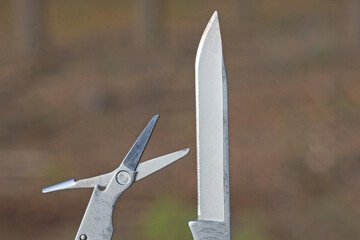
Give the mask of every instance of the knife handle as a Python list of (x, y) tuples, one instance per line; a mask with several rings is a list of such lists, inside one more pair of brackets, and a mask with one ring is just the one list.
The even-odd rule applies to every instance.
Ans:
[(230, 229), (229, 225), (224, 222), (212, 221), (208, 221), (199, 220), (195, 221), (190, 221), (189, 224), (194, 240), (230, 240)]

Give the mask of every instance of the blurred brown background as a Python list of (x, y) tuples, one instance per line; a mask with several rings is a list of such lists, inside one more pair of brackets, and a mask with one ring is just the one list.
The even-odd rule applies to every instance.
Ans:
[(80, 1), (2, 0), (0, 7), (0, 239), (74, 239), (92, 190), (65, 191), (46, 195), (41, 194), (42, 187), (71, 178), (83, 178), (113, 170), (121, 161), (149, 119), (158, 112), (161, 116), (143, 157), (144, 160), (186, 147), (191, 147), (191, 153), (179, 162), (135, 184), (120, 199), (115, 210), (115, 239), (192, 239), (186, 222), (196, 219), (196, 174), (194, 64), (197, 47), (206, 24), (215, 9), (219, 11), (229, 86), (232, 234), (235, 240), (301, 240), (305, 239), (352, 240), (360, 237), (360, 0), (314, 0), (291, 1), (284, 0), (194, 1), (186, 0)]

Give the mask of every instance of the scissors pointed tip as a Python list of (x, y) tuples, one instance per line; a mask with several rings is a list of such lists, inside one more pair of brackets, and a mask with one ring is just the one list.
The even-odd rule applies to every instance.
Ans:
[(157, 115), (154, 115), (150, 121), (151, 126), (152, 125), (155, 125), (156, 124), (158, 120), (160, 115), (159, 114), (155, 114)]
[(143, 131), (135, 142), (123, 161), (122, 165), (123, 164), (127, 167), (133, 171), (135, 171), (141, 157), (150, 137), (159, 117), (158, 113), (151, 119)]
[(75, 185), (75, 179), (72, 179), (62, 182), (46, 187), (42, 189), (42, 193), (47, 193), (51, 192), (56, 191), (67, 189), (73, 188)]

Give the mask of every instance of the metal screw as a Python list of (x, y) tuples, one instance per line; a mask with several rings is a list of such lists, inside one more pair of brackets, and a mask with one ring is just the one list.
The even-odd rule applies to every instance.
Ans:
[(130, 181), (131, 180), (130, 177), (129, 173), (125, 171), (121, 171), (116, 175), (116, 179), (119, 184), (124, 185), (128, 184)]
[(86, 240), (87, 238), (88, 237), (84, 234), (83, 234), (81, 235), (80, 236), (80, 240)]

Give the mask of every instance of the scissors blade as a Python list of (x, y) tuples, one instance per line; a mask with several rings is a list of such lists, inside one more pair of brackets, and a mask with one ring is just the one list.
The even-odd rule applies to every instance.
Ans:
[(55, 191), (57, 191), (65, 189), (70, 189), (74, 187), (76, 183), (75, 180), (76, 179), (70, 179), (65, 181), (46, 187), (42, 189), (42, 193), (47, 193)]
[[(204, 32), (200, 41), (196, 57), (195, 70), (196, 96), (197, 160), (198, 186), (198, 221), (190, 222), (190, 227), (193, 233), (194, 239), (213, 238), (221, 236), (221, 239), (230, 239), (230, 211), (229, 190), (228, 123), (227, 88), (227, 82), (224, 64), (220, 30), (217, 12), (215, 12), (211, 18)], [(204, 229), (213, 229), (214, 232), (205, 231)]]
[[(160, 115), (155, 115), (149, 122), (143, 131), (133, 145), (124, 159), (122, 163), (128, 168), (133, 171), (135, 171), (138, 165), (140, 159), (149, 139), (157, 121)], [(42, 189), (42, 193), (46, 193), (61, 190), (79, 188), (89, 188), (98, 185), (102, 187), (106, 187), (115, 173), (119, 170), (117, 169), (112, 172), (98, 176), (77, 181), (75, 179), (71, 179)]]
[[(112, 172), (89, 178), (83, 179), (78, 180), (72, 179), (65, 181), (46, 187), (42, 189), (42, 193), (47, 193), (55, 191), (65, 190), (69, 189), (88, 188), (92, 188), (98, 185), (98, 186), (102, 187), (106, 187), (109, 183), (114, 174), (118, 173), (118, 168)], [(141, 163), (137, 166), (136, 172), (135, 181), (138, 181), (155, 172), (178, 160), (183, 157), (189, 152), (189, 147), (172, 153), (155, 158), (149, 160)]]
[(138, 181), (151, 174), (163, 168), (181, 158), (188, 154), (189, 150), (189, 148), (187, 148), (162, 156), (140, 163), (136, 169), (137, 173), (135, 177), (135, 181)]
[(159, 115), (155, 115), (149, 122), (143, 131), (133, 145), (126, 156), (122, 163), (123, 164), (128, 168), (133, 171), (135, 171), (138, 165), (140, 159), (147, 144), (152, 132), (159, 117)]
[(117, 169), (112, 172), (93, 177), (84, 179), (77, 180), (73, 179), (68, 180), (49, 186), (42, 189), (42, 193), (46, 193), (63, 190), (69, 189), (88, 188), (92, 188), (96, 186), (97, 185), (100, 187), (106, 187), (110, 181), (113, 175), (117, 173)]

